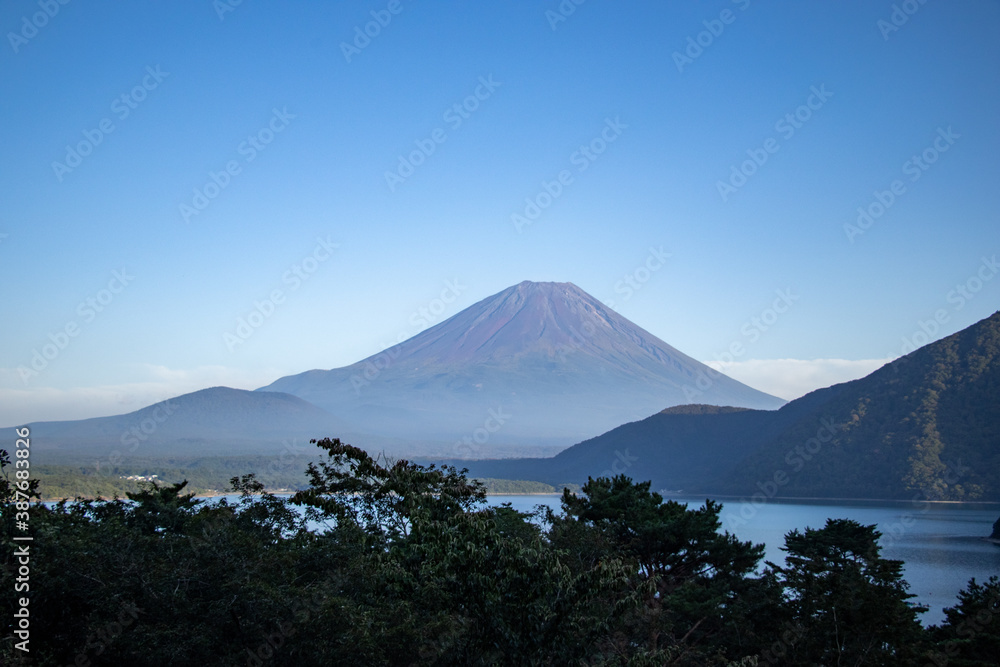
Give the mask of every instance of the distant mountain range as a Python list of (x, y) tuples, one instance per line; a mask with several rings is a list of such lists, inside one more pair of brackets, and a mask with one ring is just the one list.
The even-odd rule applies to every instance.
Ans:
[(964, 330), (924, 347), (877, 370), (865, 378), (815, 391), (773, 412), (694, 405), (664, 410), (643, 420), (624, 425), (565, 450), (553, 458), (465, 462), (473, 475), (541, 481), (557, 485), (583, 482), (588, 477), (623, 473), (639, 480), (652, 480), (655, 489), (711, 495), (900, 499), (911, 500), (1000, 500), (1000, 312)]
[(669, 406), (693, 402), (772, 409), (786, 402), (740, 383), (687, 356), (608, 308), (571, 283), (521, 283), (483, 300), (406, 341), (350, 366), (329, 370), (315, 370), (282, 378), (254, 392), (218, 387), (180, 396), (126, 415), (82, 420), (31, 424), (33, 439), (45, 459), (98, 455), (121, 450), (138, 451), (137, 440), (144, 456), (238, 456), (271, 452), (285, 439), (336, 436), (372, 450), (384, 450), (395, 456), (460, 456), (465, 457), (550, 455), (581, 440)]
[(566, 446), (670, 406), (694, 402), (766, 409), (778, 408), (786, 401), (750, 388), (685, 355), (607, 307), (572, 283), (538, 283), (525, 281), (478, 302), (449, 319), (381, 353), (347, 367), (324, 371), (316, 370), (280, 379), (260, 390), (294, 394), (344, 419), (350, 431), (400, 439), (425, 439), (457, 443), (471, 441), (455, 453), (473, 457), (487, 454), (492, 443), (528, 443)]
[(152, 457), (217, 456), (280, 453), (283, 442), (298, 439), (300, 444), (321, 434), (339, 433), (343, 425), (330, 414), (300, 398), (286, 394), (245, 391), (226, 387), (214, 387), (176, 397), (124, 415), (60, 422), (37, 422), (30, 425), (35, 454), (43, 461), (50, 462), (70, 458), (89, 457), (108, 460), (133, 456)]
[[(477, 477), (541, 481), (555, 485), (584, 482), (587, 477), (623, 473), (669, 492), (743, 496), (976, 500), (1000, 500), (1000, 313), (910, 354), (861, 379), (816, 391), (787, 404), (708, 369), (610, 310), (572, 284), (524, 282), (484, 300), (399, 345), (350, 367), (292, 375), (254, 392), (218, 387), (180, 396), (125, 415), (66, 422), (31, 423), (34, 459), (48, 463), (97, 459), (114, 465), (117, 458), (226, 457), (279, 454), (286, 443), (333, 435), (369, 449), (421, 460), (453, 460)], [(545, 455), (574, 437), (577, 444), (550, 458), (501, 458)]]

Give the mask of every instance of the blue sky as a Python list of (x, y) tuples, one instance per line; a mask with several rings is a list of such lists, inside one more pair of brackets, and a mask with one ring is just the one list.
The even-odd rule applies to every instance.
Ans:
[(1000, 4), (993, 2), (600, 2), (480, 3), (389, 1), (349, 3), (241, 1), (87, 3), (6, 2), (0, 10), (0, 183), (0, 424), (114, 414), (217, 383), (253, 389), (286, 374), (350, 364), (521, 280), (571, 281), (680, 350), (784, 398), (861, 375), (918, 344), (958, 331), (998, 309), (1000, 130)]

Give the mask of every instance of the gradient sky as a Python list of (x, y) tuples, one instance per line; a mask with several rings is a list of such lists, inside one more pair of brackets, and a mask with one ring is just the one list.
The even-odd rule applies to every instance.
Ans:
[[(58, 3), (11, 1), (0, 6), (0, 308), (0, 424), (118, 414), (170, 396), (218, 384), (254, 389), (286, 374), (353, 363), (521, 280), (571, 281), (683, 352), (704, 361), (720, 361), (734, 342), (744, 351), (723, 366), (734, 377), (786, 398), (864, 374), (905, 351), (904, 339), (922, 343), (960, 330), (997, 311), (1000, 191), (1000, 2), (889, 2), (548, 2), (532, 3), (245, 1)], [(230, 340), (259, 304), (266, 313), (237, 345)], [(520, 229), (511, 215), (525, 215), (528, 199), (547, 207)], [(753, 156), (738, 187), (720, 195), (720, 185)], [(859, 206), (880, 214), (855, 231)], [(419, 165), (397, 171), (415, 150)]]

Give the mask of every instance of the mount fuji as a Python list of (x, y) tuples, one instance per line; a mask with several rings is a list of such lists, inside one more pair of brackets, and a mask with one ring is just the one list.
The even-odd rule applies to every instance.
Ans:
[(565, 447), (676, 405), (695, 403), (761, 409), (778, 409), (786, 401), (754, 389), (696, 361), (615, 312), (573, 284), (525, 281), (484, 299), (448, 319), (391, 348), (349, 366), (328, 370), (315, 370), (284, 377), (256, 391), (289, 393), (322, 408), (344, 423), (347, 433), (375, 441), (432, 445), (450, 444), (452, 454), (464, 459), (497, 456), (496, 445)]

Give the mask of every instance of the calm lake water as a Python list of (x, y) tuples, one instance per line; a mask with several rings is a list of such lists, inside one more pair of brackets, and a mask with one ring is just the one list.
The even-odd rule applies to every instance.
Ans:
[[(721, 516), (724, 528), (742, 540), (766, 544), (765, 560), (784, 565), (784, 535), (794, 529), (822, 528), (829, 518), (853, 519), (863, 524), (876, 524), (882, 533), (883, 557), (904, 561), (904, 575), (915, 597), (911, 601), (926, 605), (930, 608), (920, 619), (926, 626), (944, 620), (943, 608), (955, 605), (958, 592), (974, 577), (981, 582), (993, 575), (1000, 575), (1000, 546), (985, 541), (1000, 513), (1000, 505), (983, 506), (919, 503), (798, 503), (774, 502), (760, 505), (732, 500), (724, 501)], [(529, 511), (539, 504), (559, 509), (559, 495), (519, 496), (490, 496), (490, 504), (510, 503), (516, 510)], [(704, 503), (704, 498), (673, 497), (695, 509)]]

